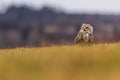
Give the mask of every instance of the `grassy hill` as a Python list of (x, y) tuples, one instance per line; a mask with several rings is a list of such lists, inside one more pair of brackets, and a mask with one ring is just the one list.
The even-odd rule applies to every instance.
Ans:
[(24, 48), (8, 49), (0, 50), (0, 80), (120, 80), (120, 43), (114, 43), (112, 44), (98, 44), (90, 46), (66, 46), (54, 46), (50, 47), (32, 48)]

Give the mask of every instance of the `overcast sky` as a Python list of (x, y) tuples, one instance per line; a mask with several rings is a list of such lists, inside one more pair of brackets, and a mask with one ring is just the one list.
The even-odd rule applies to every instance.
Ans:
[(0, 0), (0, 10), (2, 10), (3, 11), (6, 7), (7, 9), (7, 6), (13, 5), (13, 4), (18, 6), (23, 5), (27, 5), (32, 6), (36, 8), (40, 8), (44, 6), (45, 5), (55, 6), (56, 7), (62, 9), (67, 12), (74, 13), (79, 13), (83, 12), (82, 13), (86, 12), (93, 13), (111, 13), (109, 14), (113, 13), (116, 14), (120, 14), (120, 0)]

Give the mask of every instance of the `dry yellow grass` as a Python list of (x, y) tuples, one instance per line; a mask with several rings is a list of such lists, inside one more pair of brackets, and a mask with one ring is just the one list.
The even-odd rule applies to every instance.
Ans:
[(100, 44), (89, 46), (57, 46), (38, 48), (24, 48), (8, 49), (0, 50), (0, 80), (120, 80), (120, 43), (115, 43), (117, 44)]

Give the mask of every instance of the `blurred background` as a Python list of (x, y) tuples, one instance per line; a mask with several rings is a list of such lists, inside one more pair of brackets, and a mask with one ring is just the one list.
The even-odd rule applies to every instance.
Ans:
[(74, 39), (78, 32), (82, 23), (87, 23), (91, 24), (94, 28), (94, 33), (95, 39), (94, 41), (99, 43), (108, 42), (118, 42), (120, 39), (120, 35), (119, 37), (120, 31), (120, 7), (119, 5), (120, 1), (118, 0), (69, 0), (4, 0), (0, 1), (0, 48), (10, 48), (26, 46), (30, 47), (39, 46), (46, 46), (56, 44), (54, 45), (74, 44)]

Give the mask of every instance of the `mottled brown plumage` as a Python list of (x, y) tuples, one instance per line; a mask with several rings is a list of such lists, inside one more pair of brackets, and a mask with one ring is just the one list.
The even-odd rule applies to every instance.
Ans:
[(87, 24), (83, 23), (80, 30), (79, 31), (76, 37), (75, 38), (75, 42), (76, 44), (83, 43), (92, 43), (93, 41), (93, 27), (89, 24)]

